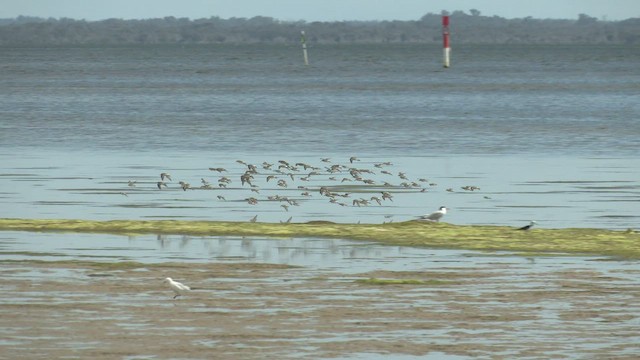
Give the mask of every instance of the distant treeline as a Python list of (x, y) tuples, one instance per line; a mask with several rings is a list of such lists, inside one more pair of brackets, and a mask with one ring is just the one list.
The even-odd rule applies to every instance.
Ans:
[[(111, 19), (100, 21), (75, 20), (66, 18), (48, 19), (21, 16), (14, 19), (0, 19), (0, 46), (85, 45), (175, 44), (266, 43), (292, 43), (300, 41), (300, 31), (305, 29), (308, 42), (328, 44), (343, 43), (438, 43), (442, 42), (441, 29), (441, 14), (429, 13), (414, 21), (348, 21), (332, 22), (280, 21), (269, 17), (237, 18), (223, 19), (216, 17), (195, 19), (168, 17), (156, 19), (134, 20)], [(467, 44), (640, 44), (640, 18), (633, 18), (622, 21), (602, 21), (581, 13), (573, 20), (538, 19), (530, 18), (507, 19), (496, 16), (482, 16), (478, 10), (472, 9), (468, 14), (462, 11), (451, 12), (451, 36), (454, 43)]]

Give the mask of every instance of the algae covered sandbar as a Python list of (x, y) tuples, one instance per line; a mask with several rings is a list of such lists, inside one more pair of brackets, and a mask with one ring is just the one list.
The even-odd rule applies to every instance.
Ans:
[(410, 246), (464, 249), (486, 251), (507, 251), (533, 253), (573, 253), (596, 254), (627, 258), (640, 258), (640, 236), (637, 232), (579, 228), (567, 229), (535, 229), (527, 231), (519, 231), (509, 227), (489, 226), (463, 226), (444, 223), (436, 223), (412, 221), (382, 224), (345, 224), (319, 221), (304, 223), (262, 223), (174, 220), (116, 220), (108, 221), (41, 219), (0, 219), (0, 230), (9, 231), (64, 232), (130, 234), (177, 234), (202, 236), (232, 235), (237, 236), (302, 237), (321, 237), (376, 241), (384, 244)]

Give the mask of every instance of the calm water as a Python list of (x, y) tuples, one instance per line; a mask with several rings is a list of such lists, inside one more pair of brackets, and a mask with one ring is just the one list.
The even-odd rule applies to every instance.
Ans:
[[(452, 209), (445, 219), (456, 224), (499, 224), (519, 226), (536, 219), (540, 227), (596, 227), (621, 229), (637, 226), (640, 215), (640, 101), (640, 49), (608, 46), (536, 46), (488, 47), (470, 46), (454, 49), (452, 69), (440, 68), (440, 48), (419, 46), (317, 46), (310, 49), (311, 66), (304, 68), (298, 46), (247, 46), (190, 47), (2, 49), (0, 59), (0, 217), (117, 219), (182, 218), (245, 221), (258, 214), (258, 221), (306, 221), (319, 219), (343, 222), (403, 221), (446, 205)], [(340, 173), (328, 174), (327, 167), (337, 164), (375, 172), (362, 174), (372, 185), (341, 179), (352, 178), (345, 166)], [(238, 178), (248, 168), (236, 160), (259, 166), (254, 193)], [(275, 172), (279, 160), (316, 166), (318, 174), (301, 181), (312, 169), (284, 169), (284, 174)], [(348, 207), (333, 204), (317, 193), (322, 185), (351, 196), (340, 200)], [(171, 172), (173, 181), (162, 191), (155, 186), (161, 172)], [(382, 191), (390, 191), (395, 197), (379, 206), (371, 197), (380, 197)], [(266, 199), (278, 195), (296, 200), (299, 206)], [(221, 175), (233, 180), (224, 190), (217, 186)], [(195, 190), (183, 191), (176, 182), (188, 181)], [(353, 206), (354, 199), (369, 199), (370, 206)], [(225, 167), (226, 173), (209, 172), (208, 167)], [(214, 189), (200, 189), (202, 179), (211, 183)], [(260, 167), (264, 161), (275, 164), (270, 171)], [(462, 186), (478, 186), (480, 191), (464, 191)], [(287, 180), (287, 188), (276, 184), (277, 179)], [(251, 196), (258, 200), (257, 206), (246, 203)], [(279, 178), (267, 182), (269, 174)], [(397, 175), (405, 172), (407, 181)], [(360, 161), (348, 162), (355, 155)]]
[[(640, 48), (577, 46), (455, 47), (451, 69), (441, 69), (441, 48), (418, 46), (318, 46), (309, 48), (311, 66), (304, 68), (299, 46), (247, 46), (191, 47), (0, 49), (0, 217), (111, 219), (195, 219), (273, 222), (323, 220), (371, 223), (408, 220), (444, 205), (452, 209), (444, 220), (456, 224), (492, 224), (520, 226), (537, 219), (539, 227), (637, 228), (640, 218)], [(6, 259), (54, 260), (224, 262), (245, 261), (301, 265), (314, 271), (352, 274), (374, 270), (419, 271), (435, 268), (460, 272), (475, 268), (501, 272), (500, 286), (511, 285), (504, 290), (550, 287), (548, 276), (561, 278), (564, 271), (598, 271), (590, 280), (625, 289), (637, 288), (636, 263), (588, 258), (556, 257), (530, 259), (502, 254), (487, 256), (465, 251), (415, 249), (339, 240), (161, 236), (149, 235), (130, 238), (112, 235), (0, 232), (0, 251)], [(625, 321), (561, 321), (558, 314), (573, 303), (559, 300), (534, 305), (541, 317), (508, 333), (519, 337), (505, 339), (511, 344), (528, 338), (539, 343), (568, 344), (559, 356), (577, 357), (596, 348), (613, 347), (634, 339), (625, 334), (637, 324), (637, 316)], [(634, 313), (616, 293), (602, 292), (589, 303), (577, 303), (576, 308), (618, 314)], [(397, 334), (398, 339), (437, 339), (444, 334), (425, 331)], [(484, 297), (488, 287), (476, 284), (459, 288), (460, 294)], [(574, 332), (588, 326), (594, 336), (576, 349)], [(7, 276), (35, 278), (77, 275), (35, 271)], [(252, 188), (239, 182), (248, 165), (257, 165)], [(348, 197), (336, 196), (336, 204), (318, 193), (321, 186)], [(160, 191), (156, 186), (163, 171), (173, 176)], [(348, 168), (356, 168), (369, 185), (354, 179)], [(225, 189), (218, 186), (223, 175), (232, 180)], [(394, 198), (376, 203), (384, 190)], [(277, 173), (280, 159), (292, 165)], [(184, 192), (177, 181), (189, 182), (192, 188)], [(412, 296), (402, 301), (419, 303), (424, 299)], [(355, 206), (353, 201), (368, 200), (369, 206)], [(357, 353), (352, 359), (376, 356)], [(479, 191), (462, 190), (466, 186), (477, 186)], [(333, 174), (327, 168), (342, 164)], [(221, 174), (208, 168), (226, 168)]]

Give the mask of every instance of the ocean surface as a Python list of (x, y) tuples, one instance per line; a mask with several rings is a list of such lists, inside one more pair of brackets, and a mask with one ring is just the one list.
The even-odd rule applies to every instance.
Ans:
[[(442, 68), (440, 47), (414, 45), (370, 45), (310, 46), (310, 66), (304, 66), (300, 46), (243, 45), (197, 46), (2, 48), (0, 60), (0, 218), (191, 219), (274, 222), (324, 220), (339, 222), (377, 223), (409, 220), (447, 205), (450, 210), (442, 221), (459, 224), (527, 225), (531, 219), (544, 228), (587, 227), (618, 229), (637, 228), (640, 221), (640, 48), (619, 46), (475, 46), (453, 47), (451, 69)], [(257, 166), (250, 184), (242, 184), (240, 178), (251, 165)], [(337, 194), (333, 203), (319, 191), (322, 186)], [(160, 173), (171, 173), (171, 180), (159, 189)], [(393, 195), (392, 199), (382, 199), (383, 191)], [(178, 181), (191, 185), (184, 191)]]

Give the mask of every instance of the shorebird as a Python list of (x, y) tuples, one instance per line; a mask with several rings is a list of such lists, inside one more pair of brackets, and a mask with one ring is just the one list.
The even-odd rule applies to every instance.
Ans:
[(226, 172), (227, 170), (223, 168), (219, 167), (217, 168), (209, 168), (210, 171), (215, 171), (220, 173), (222, 172)]
[(160, 174), (161, 180), (164, 181), (165, 179), (165, 178), (170, 181), (172, 181), (171, 176), (170, 174), (166, 173), (165, 174), (164, 172)]
[(440, 219), (446, 214), (448, 209), (444, 206), (441, 206), (438, 210), (430, 214), (421, 216), (420, 215), (419, 220), (426, 221), (430, 221), (439, 222)]
[(186, 190), (191, 188), (191, 185), (189, 183), (182, 181), (179, 182), (179, 183), (181, 186), (184, 192), (185, 190), (186, 192)]
[(254, 223), (257, 221), (258, 215), (256, 215), (250, 219), (249, 222)]
[(219, 195), (218, 194), (217, 199), (224, 201), (226, 201), (225, 197), (221, 195)]
[(530, 221), (530, 224), (527, 225), (520, 228), (518, 228), (518, 230), (522, 230), (525, 231), (531, 229), (536, 223), (536, 221)]
[(393, 197), (390, 193), (385, 191), (385, 192), (380, 193), (382, 194), (382, 200), (387, 200), (387, 199), (391, 201), (393, 201)]
[(166, 188), (167, 188), (167, 184), (165, 182), (159, 181), (161, 182), (157, 182), (157, 185), (158, 189), (162, 189), (162, 185), (163, 186)]
[(172, 278), (168, 277), (164, 279), (164, 282), (169, 284), (170, 288), (174, 291), (175, 295), (173, 299), (177, 298), (177, 297), (187, 293), (187, 292), (192, 291), (190, 287), (179, 282), (174, 281)]
[(349, 160), (351, 164), (352, 163), (355, 161), (360, 161), (360, 159), (356, 158), (358, 157), (353, 156), (352, 157), (351, 156)]
[(137, 182), (138, 181), (133, 181), (129, 180), (128, 182), (128, 186), (131, 187), (135, 187)]
[(250, 186), (252, 185), (251, 180), (253, 177), (250, 173), (246, 172), (240, 177), (242, 186), (246, 183), (250, 185)]

